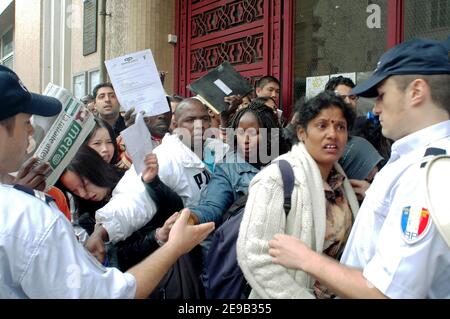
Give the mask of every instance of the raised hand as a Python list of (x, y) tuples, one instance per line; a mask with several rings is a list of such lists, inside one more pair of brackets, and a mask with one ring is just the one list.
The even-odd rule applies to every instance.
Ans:
[(125, 113), (123, 117), (125, 122), (126, 127), (128, 127), (134, 124), (135, 122), (136, 116), (135, 109), (136, 108), (132, 107)]
[(159, 168), (158, 161), (156, 154), (151, 153), (153, 154), (147, 154), (144, 159), (145, 167), (142, 173), (142, 178), (145, 183), (153, 182), (154, 178), (158, 175)]

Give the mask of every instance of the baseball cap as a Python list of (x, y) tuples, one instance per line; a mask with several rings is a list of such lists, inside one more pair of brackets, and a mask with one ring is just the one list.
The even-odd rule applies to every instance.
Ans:
[(0, 120), (4, 120), (14, 116), (20, 113), (24, 113), (49, 117), (57, 115), (61, 111), (62, 107), (61, 103), (55, 98), (29, 92), (22, 82), (14, 72), (5, 66), (0, 65)]
[(450, 63), (448, 54), (448, 50), (444, 42), (420, 39), (414, 39), (400, 44), (392, 48), (383, 54), (371, 78), (363, 82), (352, 89), (351, 94), (366, 97), (374, 97), (378, 96), (377, 85), (390, 76), (395, 75), (410, 75), (417, 74), (422, 75), (445, 74), (450, 74)]

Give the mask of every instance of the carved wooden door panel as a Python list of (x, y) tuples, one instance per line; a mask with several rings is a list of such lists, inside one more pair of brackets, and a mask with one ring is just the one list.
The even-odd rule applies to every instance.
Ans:
[(178, 46), (175, 63), (175, 92), (188, 97), (190, 93), (186, 86), (190, 83), (225, 61), (229, 61), (235, 69), (252, 82), (264, 75), (273, 75), (282, 81), (282, 87), (283, 105), (289, 105), (292, 92), (292, 27), (292, 0), (283, 1), (279, 0), (177, 0), (177, 18)]

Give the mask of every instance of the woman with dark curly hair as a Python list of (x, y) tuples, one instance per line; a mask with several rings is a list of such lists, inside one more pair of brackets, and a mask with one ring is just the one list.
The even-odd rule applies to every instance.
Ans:
[(247, 194), (250, 182), (254, 176), (274, 158), (285, 151), (278, 119), (271, 108), (263, 105), (258, 105), (252, 101), (249, 106), (238, 111), (231, 121), (230, 127), (234, 129), (234, 135), (228, 137), (233, 150), (227, 154), (222, 162), (217, 164), (213, 175), (206, 190), (201, 197), (199, 205), (190, 208), (196, 223), (202, 223), (214, 221), (217, 225), (221, 224), (223, 215), (238, 198)]

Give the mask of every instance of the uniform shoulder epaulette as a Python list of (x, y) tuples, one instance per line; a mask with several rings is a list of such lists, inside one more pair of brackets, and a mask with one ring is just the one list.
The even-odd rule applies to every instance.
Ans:
[(38, 191), (28, 187), (16, 184), (15, 186), (14, 184), (14, 189), (18, 190), (37, 198), (43, 201), (49, 205), (53, 202), (54, 202), (54, 199), (50, 196), (44, 193), (45, 192)]
[(421, 168), (425, 167), (428, 162), (432, 157), (440, 155), (446, 155), (447, 153), (445, 149), (430, 147), (431, 148), (427, 148), (424, 155), (420, 166)]

